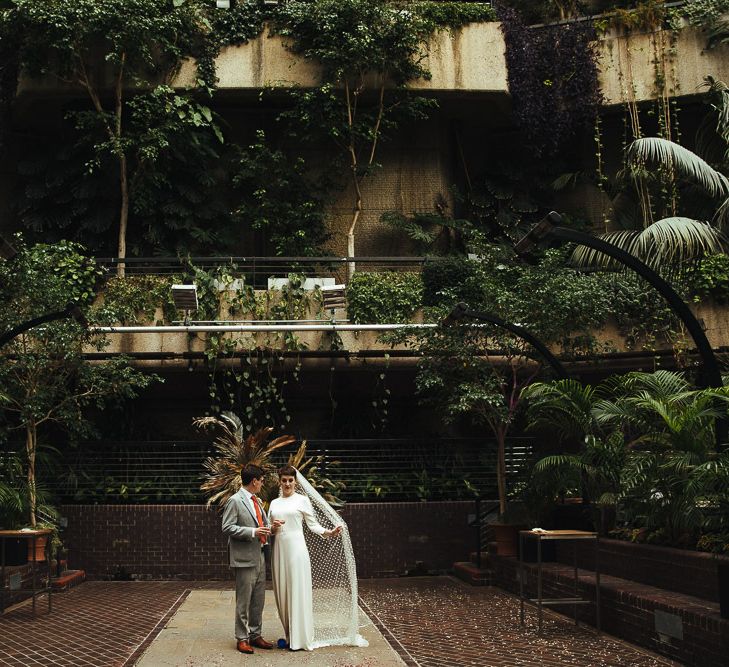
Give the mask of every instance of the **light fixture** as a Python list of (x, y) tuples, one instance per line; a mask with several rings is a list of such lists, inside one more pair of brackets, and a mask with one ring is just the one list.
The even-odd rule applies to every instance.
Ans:
[(197, 310), (198, 306), (197, 293), (197, 289), (195, 284), (177, 284), (171, 286), (173, 302), (175, 306), (178, 310), (191, 311)]
[(549, 213), (526, 234), (514, 247), (515, 252), (519, 255), (523, 255), (530, 252), (539, 242), (547, 236), (554, 226), (559, 225), (562, 219), (559, 213), (553, 211)]
[(338, 308), (342, 308), (346, 307), (346, 298), (345, 285), (332, 285), (330, 286), (323, 286), (320, 288), (322, 293), (322, 305), (324, 309), (332, 310), (333, 311)]

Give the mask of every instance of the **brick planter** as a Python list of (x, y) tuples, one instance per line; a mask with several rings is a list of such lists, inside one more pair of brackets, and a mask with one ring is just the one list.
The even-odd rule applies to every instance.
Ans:
[[(713, 602), (719, 602), (718, 571), (719, 561), (729, 567), (729, 557), (719, 556), (707, 553), (659, 546), (639, 544), (614, 539), (600, 539), (600, 568), (602, 573), (645, 584), (661, 589), (685, 594)], [(594, 557), (592, 548), (578, 543), (578, 566), (587, 569), (594, 568)], [(557, 550), (557, 560), (567, 564), (572, 564), (572, 546), (558, 543)]]

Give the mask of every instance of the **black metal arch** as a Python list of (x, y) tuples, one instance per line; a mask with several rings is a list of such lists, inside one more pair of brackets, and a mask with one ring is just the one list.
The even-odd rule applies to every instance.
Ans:
[(468, 318), (487, 322), (504, 329), (508, 331), (531, 344), (545, 359), (554, 370), (559, 379), (563, 379), (569, 377), (564, 367), (552, 352), (547, 348), (545, 344), (526, 329), (518, 325), (507, 322), (495, 315), (480, 311), (474, 311), (469, 309), (466, 303), (460, 302), (454, 306), (451, 312), (442, 323), (444, 324)]

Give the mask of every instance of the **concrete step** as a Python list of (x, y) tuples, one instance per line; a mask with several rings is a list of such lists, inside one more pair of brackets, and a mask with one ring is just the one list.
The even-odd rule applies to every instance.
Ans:
[[(480, 568), (484, 569), (488, 568), (490, 563), (489, 556), (489, 552), (485, 551), (481, 551), (480, 556), (481, 556), (480, 563)], [(478, 552), (472, 551), (469, 555), (469, 561), (472, 563), (477, 564), (478, 560)]]
[(491, 569), (479, 568), (472, 562), (457, 562), (453, 564), (453, 572), (455, 576), (472, 585), (477, 586), (491, 585), (492, 573)]
[(85, 581), (85, 570), (66, 570), (61, 576), (52, 578), (51, 581), (52, 590), (55, 592), (59, 592), (64, 591)]

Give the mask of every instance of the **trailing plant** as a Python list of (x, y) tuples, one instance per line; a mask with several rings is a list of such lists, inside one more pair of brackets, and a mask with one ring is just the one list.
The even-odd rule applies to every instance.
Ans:
[(171, 280), (160, 276), (142, 275), (128, 275), (122, 278), (117, 276), (111, 278), (104, 284), (103, 295), (103, 304), (94, 309), (93, 319), (101, 323), (110, 324), (118, 323), (124, 325), (154, 322), (155, 315), (157, 308), (162, 307), (168, 321), (174, 319), (169, 317), (170, 309), (175, 309), (171, 297)]
[(419, 19), (423, 21), (425, 29), (431, 32), (441, 28), (456, 29), (471, 23), (492, 22), (497, 20), (497, 15), (490, 3), (480, 2), (442, 2), (433, 1), (429, 2), (411, 2), (407, 4), (408, 10), (418, 15)]
[(354, 323), (406, 323), (411, 321), (416, 310), (421, 307), (423, 290), (422, 281), (419, 274), (415, 273), (385, 271), (383, 272), (359, 272), (352, 277), (347, 289), (347, 315)]
[(721, 253), (706, 257), (699, 262), (691, 276), (690, 286), (698, 299), (708, 297), (720, 304), (729, 303), (729, 257), (725, 254)]
[(515, 117), (523, 131), (535, 156), (547, 158), (557, 154), (580, 128), (592, 127), (602, 98), (598, 81), (597, 56), (594, 45), (595, 31), (590, 20), (529, 29), (514, 9), (502, 5), (498, 11), (505, 40), (509, 85), (513, 100)]

